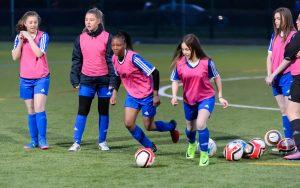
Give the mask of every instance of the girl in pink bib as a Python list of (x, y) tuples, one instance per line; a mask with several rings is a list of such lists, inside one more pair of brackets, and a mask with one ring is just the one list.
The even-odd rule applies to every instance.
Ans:
[[(292, 15), (289, 9), (281, 7), (274, 11), (274, 19), (273, 23), (274, 27), (274, 33), (271, 39), (268, 51), (267, 64), (267, 76), (271, 75), (279, 66), (282, 62), (284, 58), (284, 52), (285, 46), (289, 43), (291, 39), (294, 35), (296, 31), (294, 27), (293, 22)], [(290, 122), (286, 114), (287, 103), (288, 101), (288, 97), (290, 94), (290, 87), (292, 82), (292, 78), (289, 67), (288, 67), (275, 77), (272, 83), (269, 83), (272, 87), (273, 94), (276, 100), (281, 112), (282, 118), (282, 125), (284, 132), (285, 138), (292, 138), (292, 131), (291, 127)]]
[(98, 126), (99, 131), (98, 144), (98, 148), (103, 151), (108, 151), (109, 149), (106, 139), (109, 126), (109, 102), (112, 90), (115, 86), (115, 72), (112, 64), (111, 59), (113, 53), (111, 49), (111, 35), (105, 31), (104, 26), (103, 15), (101, 11), (96, 8), (88, 10), (85, 16), (85, 27), (82, 33), (77, 38), (75, 41), (72, 56), (72, 66), (70, 74), (71, 82), (74, 88), (78, 89), (79, 104), (78, 111), (74, 125), (74, 131), (73, 138), (74, 142), (69, 149), (69, 151), (75, 152), (80, 150), (80, 146), (92, 102), (97, 93), (98, 98), (98, 113), (99, 117)]
[(206, 124), (214, 108), (215, 102), (215, 91), (209, 79), (213, 79), (216, 85), (218, 93), (218, 99), (225, 109), (228, 105), (228, 101), (223, 98), (221, 78), (212, 60), (203, 51), (198, 38), (193, 34), (187, 34), (179, 44), (175, 52), (172, 64), (173, 71), (171, 75), (172, 87), (172, 95), (171, 104), (174, 106), (178, 104), (177, 97), (179, 82), (182, 82), (183, 88), (184, 109), (186, 121), (186, 133), (189, 143), (186, 154), (186, 158), (190, 159), (195, 157), (196, 147), (197, 147), (196, 140), (196, 131), (198, 131), (201, 154), (199, 164), (199, 166), (207, 166), (209, 163), (208, 151), (209, 131)]
[(28, 113), (28, 121), (29, 133), (31, 138), (31, 142), (23, 147), (26, 149), (32, 149), (38, 147), (44, 150), (49, 148), (46, 137), (47, 123), (47, 119), (45, 110), (45, 106), (49, 87), (50, 80), (49, 71), (46, 54), (48, 46), (49, 38), (48, 34), (38, 30), (40, 19), (39, 15), (33, 11), (29, 11), (24, 14), (17, 24), (17, 30), (19, 33), (15, 39), (12, 55), (13, 60), (20, 60), (20, 96), (25, 102)]
[(112, 59), (118, 78), (117, 86), (113, 92), (111, 99), (112, 104), (116, 104), (116, 94), (122, 80), (123, 84), (127, 93), (124, 106), (125, 108), (124, 124), (134, 139), (135, 139), (142, 145), (147, 148), (151, 148), (155, 152), (157, 149), (154, 143), (146, 136), (141, 128), (135, 123), (139, 112), (142, 112), (144, 126), (149, 131), (170, 132), (173, 143), (177, 143), (179, 139), (179, 133), (176, 129), (177, 122), (173, 120), (168, 122), (160, 121), (154, 121), (154, 117), (156, 114), (156, 108), (160, 103), (160, 99), (158, 94), (159, 84), (159, 72), (152, 64), (145, 60), (136, 52), (132, 48), (130, 37), (126, 32), (120, 32), (114, 36), (112, 40), (112, 47), (114, 54)]
[(300, 13), (296, 22), (297, 23), (298, 31), (288, 44), (286, 45), (284, 55), (284, 60), (280, 65), (271, 75), (266, 78), (267, 83), (272, 83), (275, 77), (288, 67), (289, 67), (293, 78), (293, 82), (292, 82), (289, 100), (288, 100), (286, 112), (291, 124), (292, 134), (292, 138), (294, 139), (297, 150), (294, 152), (285, 156), (284, 155), (284, 159), (291, 160), (300, 160), (300, 30)]

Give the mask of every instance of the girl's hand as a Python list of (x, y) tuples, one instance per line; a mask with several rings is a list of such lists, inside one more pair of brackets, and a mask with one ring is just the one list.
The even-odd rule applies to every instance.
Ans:
[(274, 79), (274, 77), (271, 73), (271, 75), (267, 76), (265, 79), (267, 85), (271, 86)]
[(73, 85), (73, 88), (77, 90), (81, 87), (80, 86), (79, 84), (77, 85)]
[(18, 36), (20, 42), (25, 42), (23, 41), (27, 38), (24, 37), (24, 34), (23, 36), (20, 32)]
[(172, 105), (174, 106), (178, 105), (178, 102), (177, 97), (172, 97), (171, 102)]
[(296, 56), (298, 58), (300, 58), (300, 51), (299, 51)]
[(28, 40), (32, 39), (32, 38), (28, 32), (26, 31), (20, 31), (20, 34), (25, 38)]
[(158, 95), (154, 94), (153, 99), (153, 106), (159, 106), (161, 102), (160, 101), (160, 97)]
[(117, 103), (116, 96), (117, 92), (114, 90), (113, 89), (112, 95), (110, 99), (110, 103), (111, 105), (115, 105)]
[(222, 97), (220, 97), (219, 100), (220, 103), (222, 104), (223, 108), (227, 108), (228, 106), (229, 105), (227, 100)]

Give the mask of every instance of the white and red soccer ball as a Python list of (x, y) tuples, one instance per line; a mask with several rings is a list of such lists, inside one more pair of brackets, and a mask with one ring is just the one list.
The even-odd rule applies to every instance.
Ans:
[(243, 141), (245, 140), (240, 139), (237, 139), (232, 141), (233, 142), (239, 142), (242, 146), (244, 151), (245, 147), (246, 149), (247, 142)]
[(245, 156), (246, 158), (253, 159), (259, 159), (262, 155), (266, 149), (265, 143), (261, 140), (263, 139), (256, 138), (251, 140), (250, 140), (246, 147), (244, 151), (245, 151), (244, 157)]
[(261, 145), (261, 147), (263, 150), (264, 153), (266, 150), (266, 143), (262, 140), (264, 139), (258, 138), (254, 138), (252, 139), (248, 142), (252, 142), (253, 141)]
[(155, 155), (151, 149), (152, 148), (140, 148), (135, 154), (135, 158), (137, 166), (142, 167), (144, 168), (149, 167), (153, 164), (155, 159)]
[(270, 130), (265, 134), (264, 138), (265, 142), (268, 146), (276, 146), (278, 143), (282, 138), (282, 137), (281, 133), (277, 130)]
[(279, 151), (280, 152), (286, 153), (294, 151), (296, 148), (296, 146), (294, 140), (289, 138), (284, 138), (280, 140), (277, 145), (277, 148)]
[(231, 161), (236, 161), (241, 159), (243, 155), (243, 147), (241, 143), (236, 141), (231, 141), (233, 142), (228, 143), (225, 147), (223, 151), (223, 154), (226, 159), (226, 160)]

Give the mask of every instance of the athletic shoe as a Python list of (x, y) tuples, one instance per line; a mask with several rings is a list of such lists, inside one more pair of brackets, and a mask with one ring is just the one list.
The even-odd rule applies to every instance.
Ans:
[(205, 166), (209, 165), (209, 159), (208, 152), (205, 152), (201, 151), (200, 156), (199, 166)]
[(99, 143), (98, 148), (99, 146), (99, 149), (103, 151), (107, 151), (111, 149), (109, 148), (106, 141), (103, 142)]
[(32, 140), (29, 144), (25, 145), (24, 144), (24, 149), (34, 149), (38, 147), (38, 143), (37, 143), (33, 141)]
[(157, 152), (157, 148), (155, 144), (152, 142), (153, 146), (152, 145), (151, 149), (154, 153)]
[(175, 120), (171, 120), (170, 123), (174, 125), (175, 129), (174, 127), (174, 130), (170, 131), (170, 133), (172, 140), (173, 143), (177, 143), (179, 140), (180, 134), (178, 130), (176, 130), (177, 122)]
[(81, 149), (79, 144), (75, 142), (74, 143), (68, 150), (68, 151), (75, 152), (80, 151), (80, 149)]
[(49, 149), (49, 146), (46, 139), (43, 139), (39, 140), (39, 147), (41, 150), (45, 150)]
[(189, 143), (188, 148), (186, 153), (186, 157), (187, 159), (191, 159), (195, 158), (195, 153), (197, 149), (197, 145), (195, 141), (194, 143)]
[(287, 160), (300, 160), (300, 151), (296, 151), (295, 153), (288, 155), (287, 155), (284, 157), (283, 158)]

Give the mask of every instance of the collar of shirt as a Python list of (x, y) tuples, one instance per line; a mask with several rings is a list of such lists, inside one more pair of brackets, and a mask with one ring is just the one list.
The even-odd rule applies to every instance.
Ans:
[(101, 33), (103, 30), (100, 24), (98, 28), (97, 29), (97, 30), (89, 32), (88, 30), (87, 33), (87, 34), (92, 37), (97, 37), (100, 33), (101, 35)]

